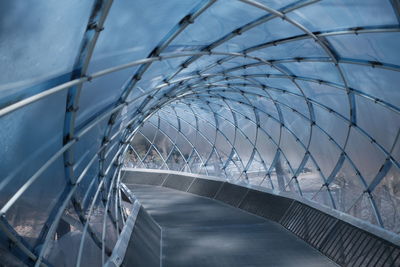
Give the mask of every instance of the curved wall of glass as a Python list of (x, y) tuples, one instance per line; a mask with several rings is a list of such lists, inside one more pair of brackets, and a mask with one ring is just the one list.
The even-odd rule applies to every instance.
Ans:
[(1, 251), (11, 252), (9, 259), (51, 264), (66, 244), (78, 244), (69, 251), (78, 259), (73, 263), (86, 265), (96, 260), (104, 263), (114, 246), (126, 216), (121, 199), (119, 170), (123, 165), (144, 168), (158, 168), (205, 174), (258, 185), (281, 191), (289, 191), (397, 233), (400, 229), (400, 184), (399, 180), (400, 154), (400, 51), (399, 1), (386, 0), (319, 1), (315, 0), (236, 0), (147, 1), (76, 0), (65, 2), (43, 0), (32, 2), (17, 0), (0, 3), (0, 145), (1, 149), (0, 174)]

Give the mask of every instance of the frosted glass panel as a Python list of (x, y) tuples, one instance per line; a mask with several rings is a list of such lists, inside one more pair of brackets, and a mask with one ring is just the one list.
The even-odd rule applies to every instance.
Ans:
[(94, 0), (73, 0), (61, 3), (55, 0), (24, 1), (17, 0), (15, 1), (1, 1), (0, 6), (0, 15), (1, 19), (0, 34), (0, 98), (7, 97), (10, 101), (14, 101), (22, 96), (30, 95), (66, 81), (70, 78), (70, 73), (73, 69), (73, 65), (78, 54)]

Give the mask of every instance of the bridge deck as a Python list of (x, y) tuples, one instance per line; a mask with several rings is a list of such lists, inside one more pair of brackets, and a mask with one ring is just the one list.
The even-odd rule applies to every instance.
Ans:
[(225, 204), (218, 201), (163, 187), (140, 185), (127, 185), (136, 196), (148, 212), (162, 228), (162, 267), (197, 266), (201, 267), (214, 266), (286, 266), (337, 266), (336, 264), (277, 223), (262, 218)]

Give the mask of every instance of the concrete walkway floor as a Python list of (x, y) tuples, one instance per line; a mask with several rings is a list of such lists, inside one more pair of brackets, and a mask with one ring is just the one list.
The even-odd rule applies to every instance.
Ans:
[(286, 267), (295, 266), (338, 266), (329, 259), (277, 223), (262, 218), (225, 204), (218, 201), (163, 187), (142, 185), (127, 185), (136, 196), (148, 212), (162, 228), (162, 267), (201, 267), (216, 266), (220, 267), (227, 266), (282, 266)]

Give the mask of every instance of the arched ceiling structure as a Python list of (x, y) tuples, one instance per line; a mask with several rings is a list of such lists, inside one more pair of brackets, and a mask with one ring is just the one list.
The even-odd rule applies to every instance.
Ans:
[[(197, 51), (207, 53), (153, 64), (143, 75), (142, 69), (138, 70), (137, 86), (142, 89), (155, 88), (156, 92), (152, 94), (155, 112), (136, 134), (131, 149), (131, 158), (135, 167), (170, 169), (225, 177), (231, 180), (254, 184), (281, 191), (289, 191), (380, 225), (389, 224), (383, 202), (382, 194), (389, 194), (396, 198), (392, 182), (399, 178), (399, 163), (395, 156), (400, 124), (398, 107), (399, 95), (395, 88), (385, 87), (398, 79), (397, 47), (399, 40), (397, 12), (392, 3), (373, 2), (347, 3), (324, 1), (302, 1), (286, 4), (282, 3), (243, 1), (226, 3), (217, 1), (187, 27), (167, 47), (168, 51)], [(367, 20), (368, 12), (377, 12), (379, 8), (383, 14), (374, 16), (375, 21)]]
[[(43, 248), (38, 256), (29, 252), (43, 243), (46, 248), (63, 211), (69, 211), (86, 224), (84, 211), (89, 208), (88, 199), (103, 192), (107, 204), (98, 204), (100, 209), (107, 210), (111, 203), (118, 204), (118, 196), (111, 188), (118, 185), (118, 174), (126, 151), (125, 165), (143, 168), (161, 168), (223, 177), (231, 181), (257, 185), (278, 191), (288, 191), (397, 233), (399, 232), (400, 170), (400, 52), (400, 10), (398, 0), (354, 0), (350, 1), (322, 0), (235, 0), (145, 1), (77, 0), (62, 4), (57, 1), (40, 1), (28, 4), (23, 1), (12, 1), (0, 4), (1, 15), (0, 130), (2, 153), (0, 188), (4, 230), (7, 236), (14, 239), (29, 258), (39, 262), (45, 253)], [(27, 202), (40, 196), (44, 197), (33, 204), (40, 218), (30, 222)], [(89, 230), (95, 243), (100, 242), (94, 230)], [(108, 219), (116, 225), (114, 213)], [(31, 237), (22, 229), (31, 228)], [(42, 188), (46, 184), (52, 184), (51, 188)]]

